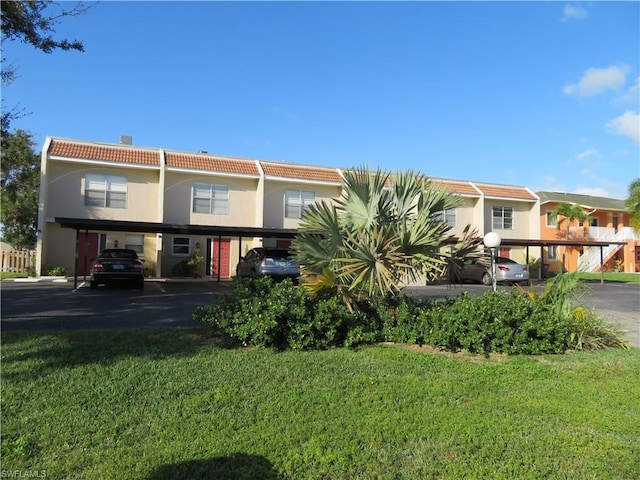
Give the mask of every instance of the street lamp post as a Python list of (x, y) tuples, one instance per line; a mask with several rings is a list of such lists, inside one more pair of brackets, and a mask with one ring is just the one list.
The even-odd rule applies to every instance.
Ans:
[(496, 274), (496, 248), (500, 245), (501, 241), (500, 237), (497, 233), (493, 232), (488, 232), (484, 237), (483, 241), (485, 246), (490, 249), (491, 253), (491, 260), (492, 282), (492, 287), (493, 291), (497, 291)]

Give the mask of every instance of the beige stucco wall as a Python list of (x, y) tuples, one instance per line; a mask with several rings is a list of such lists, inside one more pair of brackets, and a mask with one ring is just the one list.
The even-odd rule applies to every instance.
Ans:
[[(115, 168), (106, 166), (71, 162), (49, 161), (47, 174), (48, 182), (45, 201), (45, 218), (61, 217), (82, 218), (98, 218), (108, 220), (139, 221), (153, 222), (158, 221), (157, 211), (159, 172), (155, 170), (132, 168)], [(127, 208), (115, 208), (89, 207), (84, 205), (84, 190), (85, 176), (88, 172), (92, 174), (115, 175), (127, 177)]]
[[(456, 225), (451, 229), (450, 234), (456, 236), (461, 236), (465, 227), (469, 224), (471, 224), (472, 228), (477, 228), (479, 235), (482, 235), (482, 227), (481, 222), (478, 222), (476, 206), (479, 199), (475, 198), (463, 197), (463, 205), (456, 208)], [(478, 219), (482, 220), (481, 215)]]
[[(539, 232), (535, 235), (532, 235), (538, 222), (538, 212), (533, 213), (533, 207), (535, 204), (531, 203), (503, 200), (485, 200), (484, 211), (484, 220), (486, 233), (493, 230), (503, 238), (538, 238)], [(493, 229), (492, 222), (492, 211), (493, 207), (513, 207), (513, 229)]]
[[(192, 173), (174, 172), (167, 172), (165, 178), (164, 209), (164, 221), (170, 223), (201, 225), (255, 226), (255, 219), (257, 179), (206, 175)], [(196, 213), (192, 213), (192, 188), (194, 183), (204, 183), (229, 185), (229, 210), (227, 215), (216, 215)]]
[(290, 182), (266, 180), (264, 191), (264, 227), (281, 228), (297, 228), (300, 221), (299, 219), (289, 218), (284, 218), (285, 206), (285, 190), (298, 190), (315, 192), (315, 202), (326, 201), (332, 203), (334, 198), (338, 198), (341, 193), (341, 186), (313, 184), (301, 182)]

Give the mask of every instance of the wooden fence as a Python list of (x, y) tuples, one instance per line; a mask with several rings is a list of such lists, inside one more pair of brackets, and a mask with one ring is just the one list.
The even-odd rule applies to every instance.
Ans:
[(20, 251), (14, 250), (3, 251), (1, 253), (1, 272), (8, 272), (19, 273), (27, 271), (35, 262), (36, 250), (24, 250)]

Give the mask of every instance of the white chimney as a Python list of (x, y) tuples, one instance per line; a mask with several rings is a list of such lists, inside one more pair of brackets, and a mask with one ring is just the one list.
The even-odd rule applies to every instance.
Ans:
[(132, 145), (132, 136), (126, 135), (120, 135), (120, 144), (125, 145)]

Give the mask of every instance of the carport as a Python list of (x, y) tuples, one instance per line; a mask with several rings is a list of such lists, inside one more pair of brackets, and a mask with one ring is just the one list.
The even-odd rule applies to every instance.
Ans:
[[(202, 225), (192, 225), (150, 222), (137, 222), (113, 220), (55, 217), (55, 221), (63, 228), (71, 228), (76, 230), (76, 238), (74, 272), (74, 289), (77, 289), (77, 271), (80, 258), (80, 232), (84, 230), (86, 239), (88, 231), (121, 232), (166, 234), (203, 235), (220, 238), (225, 237), (233, 237), (238, 239), (240, 245), (243, 238), (267, 238), (294, 239), (297, 233), (297, 229), (226, 226)], [(88, 251), (86, 241), (82, 253), (82, 258), (86, 266), (88, 259)], [(217, 281), (220, 282), (220, 269), (218, 269)], [(220, 248), (221, 242), (217, 242)]]
[[(506, 239), (502, 239), (500, 245), (503, 246), (524, 246), (526, 251), (526, 263), (529, 264), (529, 247), (536, 247), (560, 246), (571, 247), (598, 247), (600, 250), (600, 263), (601, 283), (604, 283), (604, 274), (603, 270), (604, 260), (603, 248), (612, 245), (624, 245), (626, 242), (607, 242), (580, 240), (556, 240)], [(542, 268), (545, 263), (544, 250), (541, 250), (541, 277), (544, 278), (544, 269)]]

